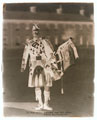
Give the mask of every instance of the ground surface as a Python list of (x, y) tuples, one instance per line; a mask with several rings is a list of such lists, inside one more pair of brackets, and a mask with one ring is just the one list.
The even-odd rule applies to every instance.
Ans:
[(34, 88), (28, 88), (27, 86), (28, 72), (28, 66), (24, 73), (21, 73), (20, 70), (22, 54), (23, 50), (4, 50), (3, 54), (4, 56), (4, 61), (3, 59), (4, 67), (3, 79), (4, 93), (3, 92), (4, 100), (4, 115), (7, 116), (29, 116), (27, 117), (36, 116), (59, 116), (74, 117), (81, 116), (83, 117), (88, 116), (92, 116), (93, 114), (93, 99), (94, 86), (93, 82), (94, 74), (94, 50), (92, 49), (78, 48), (78, 50), (80, 58), (76, 63), (76, 64), (70, 67), (65, 73), (63, 78), (64, 80), (64, 95), (61, 95), (60, 91), (61, 85), (61, 84), (60, 80), (53, 83), (53, 87), (51, 89), (51, 97), (50, 106), (54, 107), (52, 112), (44, 111), (39, 111), (41, 112), (34, 111), (34, 108), (37, 104), (34, 97), (35, 96), (34, 92)]

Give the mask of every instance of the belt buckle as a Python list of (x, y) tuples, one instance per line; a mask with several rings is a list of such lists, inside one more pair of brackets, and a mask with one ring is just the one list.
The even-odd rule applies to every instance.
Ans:
[(36, 60), (41, 60), (41, 56), (36, 56)]

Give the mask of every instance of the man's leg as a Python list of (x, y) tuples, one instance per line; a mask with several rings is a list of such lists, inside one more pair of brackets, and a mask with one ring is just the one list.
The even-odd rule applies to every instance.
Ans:
[(36, 87), (35, 89), (36, 101), (40, 102), (39, 103), (38, 108), (37, 106), (36, 110), (41, 110), (43, 107), (42, 94), (40, 87)]
[(44, 109), (47, 110), (52, 110), (51, 106), (50, 108), (48, 102), (50, 99), (50, 88), (48, 87), (44, 87)]

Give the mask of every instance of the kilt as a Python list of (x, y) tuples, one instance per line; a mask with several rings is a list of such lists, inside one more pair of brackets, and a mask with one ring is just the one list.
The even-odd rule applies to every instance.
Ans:
[(29, 76), (28, 83), (28, 87), (42, 87), (47, 86), (48, 87), (52, 87), (53, 75), (53, 73), (50, 68), (47, 68), (43, 65), (45, 65), (44, 62), (45, 61), (39, 60), (35, 60), (37, 61), (33, 61), (30, 63)]

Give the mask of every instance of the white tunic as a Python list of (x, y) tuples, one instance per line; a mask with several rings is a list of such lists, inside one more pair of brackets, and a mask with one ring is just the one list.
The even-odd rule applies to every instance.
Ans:
[(30, 56), (29, 61), (29, 74), (28, 87), (38, 87), (47, 86), (51, 87), (52, 85), (52, 80), (53, 80), (57, 78), (58, 80), (59, 74), (57, 71), (58, 67), (57, 69), (56, 59), (53, 52), (54, 52), (51, 44), (48, 40), (40, 38), (37, 39), (35, 40), (36, 39), (27, 40), (24, 50), (22, 61), (22, 63), (21, 68), (25, 70), (26, 68), (28, 57), (29, 56)]

